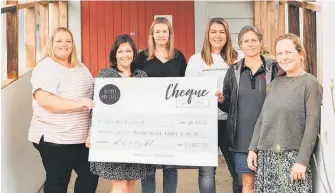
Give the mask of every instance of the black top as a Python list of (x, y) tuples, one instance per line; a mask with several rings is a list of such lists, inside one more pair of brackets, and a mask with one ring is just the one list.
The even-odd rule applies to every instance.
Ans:
[(231, 148), (232, 151), (241, 152), (247, 153), (253, 133), (255, 124), (260, 113), (265, 99), (266, 92), (265, 69), (265, 64), (261, 65), (254, 75), (250, 69), (242, 62), (239, 88), (237, 117), (236, 142), (236, 148), (233, 149)]
[(146, 53), (148, 49), (145, 49), (139, 53), (135, 61), (135, 69), (143, 70), (147, 73), (148, 77), (183, 77), (185, 74), (185, 72), (187, 64), (186, 60), (184, 56), (180, 51), (176, 49), (175, 56), (174, 58), (164, 63), (159, 60), (159, 59), (155, 57), (152, 59), (148, 61), (148, 57)]

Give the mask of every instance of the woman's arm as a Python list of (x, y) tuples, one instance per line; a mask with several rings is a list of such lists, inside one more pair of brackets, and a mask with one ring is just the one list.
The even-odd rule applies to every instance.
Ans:
[(61, 97), (57, 96), (59, 94), (59, 90), (60, 80), (58, 76), (57, 65), (59, 65), (48, 59), (45, 59), (38, 64), (34, 69), (32, 73), (31, 82), (33, 88), (32, 93), (33, 98), (36, 100), (39, 105), (48, 111), (52, 113), (57, 113), (62, 114), (80, 110), (83, 109), (88, 109), (92, 108), (93, 104), (92, 100), (88, 98), (85, 98), (77, 100), (73, 100), (65, 99)]
[(33, 96), (41, 107), (52, 113), (62, 114), (67, 113), (73, 112), (75, 111), (87, 109), (87, 110), (92, 108), (93, 107), (93, 103), (92, 99), (88, 98), (84, 98), (77, 100), (64, 99), (64, 98), (57, 96), (56, 96), (49, 92), (45, 91), (41, 89), (37, 89), (33, 94)]
[(299, 151), (299, 153), (296, 159), (296, 162), (301, 164), (305, 166), (309, 165), (310, 156), (312, 155), (320, 125), (321, 108), (322, 96), (322, 91), (320, 85), (316, 79), (313, 80), (306, 84), (305, 97), (305, 106), (306, 118), (305, 129), (303, 137)]
[(264, 109), (263, 111), (263, 108), (260, 114), (254, 127), (254, 131), (253, 134), (248, 150), (255, 152), (257, 152), (257, 148), (260, 136), (260, 132), (262, 123), (263, 113)]

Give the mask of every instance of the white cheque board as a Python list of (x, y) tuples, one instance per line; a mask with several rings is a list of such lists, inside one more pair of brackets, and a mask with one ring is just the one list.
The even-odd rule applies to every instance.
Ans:
[(95, 78), (94, 98), (95, 106), (92, 117), (91, 134), (91, 145), (89, 157), (89, 161), (112, 162), (139, 163), (187, 166), (217, 166), (218, 160), (217, 98), (215, 94), (217, 90), (217, 82), (216, 78), (186, 78)]

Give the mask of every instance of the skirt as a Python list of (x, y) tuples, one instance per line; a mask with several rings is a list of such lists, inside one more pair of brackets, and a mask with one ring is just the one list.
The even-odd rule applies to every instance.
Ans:
[(102, 162), (90, 162), (90, 169), (92, 173), (104, 179), (111, 180), (136, 180), (145, 179), (149, 176), (155, 175), (156, 167), (156, 165), (146, 164), (140, 164), (124, 163)]
[(280, 153), (266, 150), (262, 150), (258, 152), (258, 166), (255, 177), (255, 187), (254, 192), (261, 193), (312, 193), (312, 174), (310, 166), (307, 167), (305, 175), (306, 179), (302, 180), (294, 181), (294, 183), (291, 183), (290, 178), (291, 170), (299, 151), (294, 150), (284, 151)]

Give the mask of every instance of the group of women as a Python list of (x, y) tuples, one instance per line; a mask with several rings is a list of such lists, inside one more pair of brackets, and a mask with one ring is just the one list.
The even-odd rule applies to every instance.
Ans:
[[(216, 77), (218, 81), (218, 128), (208, 128), (218, 130), (218, 143), (226, 162), (233, 181), (233, 193), (241, 193), (260, 192), (264, 193), (279, 192), (295, 192), (308, 193), (312, 192), (312, 175), (310, 165), (310, 158), (313, 152), (319, 126), (322, 91), (316, 78), (305, 71), (306, 53), (303, 45), (298, 37), (292, 34), (286, 34), (278, 37), (275, 43), (276, 61), (262, 55), (262, 33), (254, 26), (244, 26), (237, 37), (240, 50), (234, 49), (228, 23), (222, 18), (212, 18), (207, 25), (202, 50), (191, 57), (187, 63), (183, 53), (174, 47), (174, 32), (171, 24), (166, 18), (158, 17), (153, 22), (150, 28), (148, 38), (148, 48), (138, 53), (135, 43), (129, 35), (120, 35), (115, 37), (110, 53), (110, 67), (100, 70), (98, 77), (109, 78), (181, 77)], [(74, 189), (74, 193), (95, 193), (99, 177), (110, 180), (112, 184), (112, 193), (133, 193), (135, 180), (141, 180), (142, 193), (152, 193), (156, 192), (155, 165), (147, 164), (116, 163), (106, 162), (88, 162), (88, 152), (90, 145), (90, 110), (95, 106), (92, 100), (94, 79), (85, 65), (78, 62), (72, 33), (67, 28), (57, 28), (52, 34), (42, 59), (33, 71), (32, 78), (33, 114), (28, 138), (39, 152), (46, 172), (46, 179), (44, 185), (44, 193), (66, 193), (72, 170), (78, 174)], [(216, 193), (215, 181), (216, 167), (199, 167), (199, 193)], [(163, 165), (163, 193), (177, 193), (178, 172), (176, 166)]]

